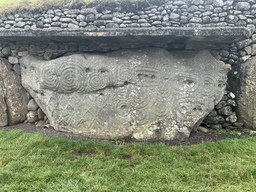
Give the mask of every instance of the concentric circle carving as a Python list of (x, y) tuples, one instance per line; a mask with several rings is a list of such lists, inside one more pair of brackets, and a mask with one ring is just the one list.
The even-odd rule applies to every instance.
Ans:
[(67, 92), (72, 92), (76, 91), (80, 92), (84, 90), (85, 89), (84, 80), (83, 80), (84, 78), (82, 72), (83, 71), (81, 67), (78, 66), (80, 65), (65, 65), (64, 67), (60, 69), (60, 76), (59, 81), (60, 87), (60, 91)]
[(204, 75), (202, 79), (202, 88), (201, 93), (202, 95), (210, 97), (214, 95), (214, 94), (218, 88), (216, 84), (218, 83), (216, 82), (215, 78), (210, 75)]
[(90, 73), (89, 75), (88, 86), (89, 86), (91, 90), (98, 90), (102, 89), (106, 86), (107, 82), (107, 80), (105, 76), (103, 75), (105, 74), (99, 74), (101, 73), (93, 72), (95, 73)]
[(49, 66), (45, 67), (44, 67), (41, 72), (40, 79), (40, 83), (42, 87), (43, 88), (48, 89), (54, 91), (58, 91), (59, 87), (59, 78), (58, 80), (59, 75), (57, 70), (56, 69), (56, 68)]
[(182, 73), (174, 77), (174, 87), (177, 91), (194, 92), (198, 90), (199, 86), (199, 77), (195, 76), (191, 74)]

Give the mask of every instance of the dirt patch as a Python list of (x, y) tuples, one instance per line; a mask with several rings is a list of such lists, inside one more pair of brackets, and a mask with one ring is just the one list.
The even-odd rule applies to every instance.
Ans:
[(172, 146), (187, 145), (192, 145), (201, 143), (206, 142), (215, 142), (220, 141), (225, 139), (229, 139), (251, 137), (256, 136), (255, 134), (251, 134), (246, 129), (244, 130), (238, 130), (237, 133), (228, 132), (209, 131), (208, 133), (198, 132), (192, 132), (189, 138), (188, 138), (181, 140), (174, 140), (166, 142), (167, 144)]
[[(210, 142), (215, 142), (226, 139), (238, 138), (252, 137), (256, 137), (256, 133), (244, 128), (245, 129), (240, 129), (236, 130), (237, 132), (233, 133), (235, 132), (211, 131), (206, 133), (200, 132), (192, 132), (189, 138), (181, 139), (176, 139), (171, 141), (165, 142), (168, 145), (173, 146), (188, 145), (192, 145), (201, 143), (209, 141)], [(46, 128), (42, 126), (37, 126), (29, 124), (20, 124), (16, 125), (7, 127), (0, 127), (0, 130), (8, 131), (15, 130), (22, 130), (26, 132), (33, 133), (33, 134), (38, 133), (45, 135), (49, 137), (63, 137), (67, 139), (74, 140), (86, 141), (90, 141), (93, 140), (87, 137), (70, 133), (62, 132), (54, 130), (52, 127)], [(118, 142), (114, 141), (114, 144), (125, 144), (129, 142), (125, 141), (119, 140)], [(76, 155), (78, 154), (73, 154)]]

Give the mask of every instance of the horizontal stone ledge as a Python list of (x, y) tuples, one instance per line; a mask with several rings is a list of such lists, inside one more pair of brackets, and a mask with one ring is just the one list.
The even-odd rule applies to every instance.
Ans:
[(0, 42), (36, 42), (40, 41), (45, 42), (78, 42), (82, 44), (86, 44), (94, 42), (101, 42), (109, 44), (114, 43), (119, 44), (120, 42), (127, 46), (133, 44), (139, 44), (144, 43), (152, 45), (167, 45), (172, 43), (177, 44), (199, 43), (226, 44), (236, 42), (246, 39), (251, 35), (249, 29), (242, 27), (204, 27), (200, 28), (184, 27), (167, 27), (163, 28), (129, 28), (123, 29), (117, 28), (113, 29), (95, 29), (91, 30), (87, 29), (67, 30), (48, 29), (32, 30), (0, 30)]

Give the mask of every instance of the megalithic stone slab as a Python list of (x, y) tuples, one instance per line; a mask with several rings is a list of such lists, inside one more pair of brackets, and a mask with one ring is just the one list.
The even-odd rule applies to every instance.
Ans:
[(227, 70), (223, 62), (217, 60), (206, 50), (195, 52), (171, 52), (158, 48), (150, 48), (137, 50), (123, 50), (102, 54), (75, 54), (48, 61), (41, 60), (33, 56), (26, 56), (21, 60), (22, 76), (22, 83), (49, 118), (51, 124), (56, 130), (67, 131), (95, 138), (129, 137), (139, 140), (169, 140), (181, 137), (188, 137), (192, 129), (199, 124), (221, 99), (225, 91)]
[(5, 96), (3, 87), (3, 83), (0, 79), (0, 126), (7, 126), (8, 124), (8, 120), (7, 107), (5, 101)]
[(236, 109), (238, 120), (243, 122), (246, 127), (252, 129), (256, 130), (256, 66), (256, 57), (252, 57), (244, 63), (241, 64), (234, 68), (230, 73), (229, 83), (231, 87), (231, 91), (236, 94), (236, 98), (237, 105)]
[(23, 122), (26, 118), (27, 110), (27, 105), (28, 101), (27, 94), (24, 88), (22, 87), (21, 82), (21, 78), (13, 71), (11, 69), (10, 65), (6, 59), (0, 58), (0, 98), (1, 104), (0, 102), (1, 108), (0, 106), (1, 114), (1, 119), (2, 119), (0, 123), (1, 126), (12, 125)]

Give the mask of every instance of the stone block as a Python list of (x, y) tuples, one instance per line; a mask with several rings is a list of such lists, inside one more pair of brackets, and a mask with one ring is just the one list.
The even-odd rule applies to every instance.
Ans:
[(251, 58), (247, 60), (247, 61), (240, 65), (236, 66), (230, 74), (229, 82), (231, 89), (231, 90), (235, 95), (236, 103), (237, 105), (236, 110), (238, 121), (239, 121), (243, 122), (246, 127), (252, 129), (256, 129), (256, 110), (255, 112), (256, 104), (256, 96), (255, 98), (256, 92), (256, 70), (255, 65), (256, 61), (256, 57), (251, 57)]
[(9, 57), (8, 58), (8, 62), (12, 64), (16, 64), (19, 63), (19, 59), (16, 57), (11, 56)]
[(238, 2), (235, 8), (238, 10), (249, 10), (250, 8), (250, 3), (248, 2)]
[(252, 44), (251, 47), (251, 53), (254, 57), (256, 54), (256, 44)]
[(228, 116), (232, 115), (232, 108), (230, 106), (226, 106), (218, 110), (218, 113), (225, 116)]
[[(1, 99), (0, 106), (0, 124), (5, 125), (3, 126), (7, 125), (6, 122), (8, 122), (8, 125), (11, 125), (23, 122), (26, 119), (27, 107), (28, 100), (26, 92), (23, 88), (21, 84), (21, 80), (18, 74), (17, 74), (13, 71), (12, 70), (10, 64), (5, 59), (1, 58), (0, 59), (0, 101)], [(7, 115), (5, 114), (6, 108), (8, 112)], [(8, 119), (5, 118), (7, 117)]]
[(5, 98), (6, 100), (4, 91), (3, 86), (3, 84), (0, 80), (0, 126), (7, 126), (8, 124), (8, 119), (7, 106), (5, 100)]
[(35, 123), (39, 120), (38, 115), (36, 111), (29, 111), (26, 116), (27, 117), (27, 121), (30, 123)]
[(2, 54), (5, 56), (10, 56), (11, 55), (11, 51), (10, 47), (6, 47), (2, 49)]
[(223, 96), (225, 91), (227, 69), (224, 63), (215, 59), (208, 51), (204, 50), (197, 52), (176, 52), (172, 53), (160, 48), (149, 48), (137, 50), (123, 50), (102, 54), (76, 54), (62, 57), (49, 61), (45, 61), (30, 55), (22, 58), (21, 63), (23, 85), (33, 97), (49, 119), (51, 125), (57, 130), (72, 132), (94, 138), (100, 138), (104, 139), (129, 137), (138, 140), (169, 140), (182, 137), (189, 137), (191, 130), (197, 127), (205, 116), (210, 113)]
[(28, 103), (27, 109), (30, 111), (36, 111), (39, 107), (35, 100), (34, 99), (30, 99)]

